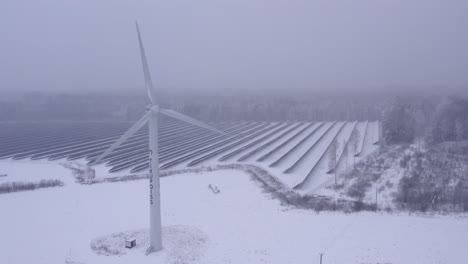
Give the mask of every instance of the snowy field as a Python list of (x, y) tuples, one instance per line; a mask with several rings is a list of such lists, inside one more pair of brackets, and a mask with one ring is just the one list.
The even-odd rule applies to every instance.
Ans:
[[(188, 243), (174, 244), (174, 237), (166, 237), (165, 243), (166, 247), (162, 252), (146, 256), (141, 248), (129, 249), (119, 256), (98, 256), (91, 248), (91, 242), (98, 238), (115, 233), (134, 230), (143, 230), (148, 227), (148, 188), (146, 180), (88, 185), (80, 185), (73, 182), (70, 171), (58, 165), (39, 163), (16, 163), (0, 161), (0, 170), (7, 171), (8, 175), (2, 181), (13, 178), (36, 179), (61, 179), (66, 186), (0, 195), (0, 207), (2, 211), (0, 219), (0, 263), (19, 264), (27, 263), (44, 264), (66, 263), (71, 264), (104, 263), (313, 263), (319, 263), (319, 253), (324, 252), (323, 263), (378, 263), (407, 264), (424, 263), (467, 263), (468, 251), (460, 250), (463, 245), (468, 245), (468, 219), (464, 216), (439, 216), (373, 213), (346, 214), (342, 213), (322, 213), (285, 207), (262, 191), (259, 185), (243, 172), (230, 170), (207, 172), (202, 174), (188, 173), (161, 178), (163, 225), (166, 231), (177, 229), (199, 239), (200, 244)], [(210, 184), (219, 188), (220, 193), (216, 194), (208, 188)]]

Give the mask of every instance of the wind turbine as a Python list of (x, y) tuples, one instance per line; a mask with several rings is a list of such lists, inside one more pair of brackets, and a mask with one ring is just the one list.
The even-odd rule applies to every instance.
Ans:
[(91, 163), (95, 165), (140, 129), (148, 122), (149, 124), (149, 150), (150, 178), (149, 182), (150, 192), (150, 246), (147, 252), (158, 251), (162, 249), (161, 224), (160, 195), (159, 164), (158, 141), (158, 136), (159, 116), (160, 114), (177, 119), (184, 122), (210, 130), (222, 134), (226, 133), (210, 126), (197, 120), (173, 110), (160, 108), (158, 104), (159, 99), (153, 86), (141, 35), (137, 21), (136, 27), (146, 89), (151, 104), (147, 107), (146, 112), (136, 123), (117, 140), (102, 154), (96, 160)]

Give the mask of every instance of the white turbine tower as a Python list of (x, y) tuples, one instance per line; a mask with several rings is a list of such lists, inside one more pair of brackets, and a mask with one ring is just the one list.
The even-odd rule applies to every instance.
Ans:
[(161, 109), (158, 104), (158, 99), (156, 91), (154, 90), (147, 61), (138, 23), (136, 23), (136, 27), (138, 38), (142, 64), (146, 88), (151, 104), (147, 108), (146, 113), (127, 131), (116, 141), (101, 155), (92, 164), (97, 163), (109, 154), (116, 148), (124, 142), (148, 122), (149, 124), (149, 150), (150, 178), (149, 182), (150, 192), (150, 246), (147, 252), (158, 251), (162, 249), (161, 224), (160, 195), (159, 164), (158, 141), (158, 137), (159, 115), (162, 114), (221, 134), (226, 134), (219, 130), (190, 117), (172, 110), (166, 109)]

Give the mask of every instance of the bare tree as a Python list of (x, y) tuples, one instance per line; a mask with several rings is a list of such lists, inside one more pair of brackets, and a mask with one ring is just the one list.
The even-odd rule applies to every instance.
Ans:
[(339, 143), (335, 138), (331, 143), (328, 150), (329, 160), (328, 167), (329, 165), (329, 171), (334, 171), (335, 180), (335, 184), (337, 184), (336, 176), (336, 172), (337, 154), (339, 146)]
[(420, 109), (416, 109), (413, 113), (413, 117), (415, 121), (415, 138), (418, 144), (418, 149), (419, 151), (421, 147), (421, 143), (422, 139), (424, 136), (425, 131), (428, 124), (426, 116), (425, 116), (423, 111)]
[(464, 137), (465, 131), (464, 123), (462, 119), (458, 118), (455, 121), (455, 126), (456, 140), (458, 141), (462, 141)]
[(348, 145), (350, 145), (352, 150), (353, 160), (353, 169), (355, 166), (355, 155), (358, 153), (356, 153), (359, 147), (360, 139), (360, 132), (358, 129), (354, 129), (350, 137)]
[(349, 171), (348, 170), (348, 145), (345, 140), (343, 140), (343, 144), (344, 148), (343, 150), (342, 157), (345, 158), (345, 172)]

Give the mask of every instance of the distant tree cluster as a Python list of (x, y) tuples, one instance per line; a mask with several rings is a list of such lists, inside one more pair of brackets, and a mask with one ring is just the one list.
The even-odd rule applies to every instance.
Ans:
[[(191, 94), (185, 95), (161, 95), (163, 106), (171, 108), (190, 115), (200, 120), (220, 122), (225, 121), (306, 121), (357, 120), (361, 121), (370, 120), (377, 120), (381, 118), (382, 110), (388, 99), (383, 97), (346, 96), (307, 94), (301, 96), (279, 95), (218, 95), (214, 96)], [(110, 120), (127, 121), (134, 121), (144, 112), (147, 101), (145, 96), (117, 95), (89, 94), (76, 95), (70, 94), (47, 94), (35, 92), (25, 94), (13, 100), (0, 99), (0, 121), (37, 120), (72, 120), (81, 121), (85, 120), (106, 121)]]
[(415, 120), (412, 115), (410, 109), (410, 105), (404, 102), (401, 98), (397, 97), (390, 106), (386, 109), (384, 113), (382, 122), (383, 126), (383, 135), (387, 143), (391, 144), (406, 143), (410, 143), (414, 140), (415, 134), (415, 128), (416, 124)]
[(434, 117), (428, 129), (427, 138), (427, 142), (432, 143), (437, 143), (449, 141), (460, 141), (468, 139), (468, 100), (457, 97), (451, 97), (442, 101), (437, 107), (435, 111)]
[(189, 113), (193, 116), (203, 120), (216, 121), (306, 121), (358, 120), (360, 121), (371, 120), (378, 120), (381, 118), (382, 110), (388, 99), (384, 98), (372, 98), (352, 96), (347, 97), (341, 96), (314, 96), (314, 95), (298, 97), (290, 96), (227, 96), (205, 97), (201, 96), (188, 98), (184, 97), (171, 98), (169, 105), (173, 108), (185, 113)]
[(426, 143), (433, 144), (451, 141), (459, 141), (468, 140), (468, 99), (457, 97), (451, 97), (435, 102), (422, 98), (417, 100), (405, 98), (404, 99), (396, 97), (394, 101), (385, 108), (382, 119), (383, 127), (383, 136), (387, 144), (395, 144), (410, 143), (424, 139)]
[(69, 121), (107, 121), (111, 120), (124, 121), (134, 121), (144, 111), (145, 103), (144, 99), (137, 96), (126, 96), (95, 94), (48, 94), (37, 92), (31, 92), (15, 98), (0, 98), (0, 121), (60, 121), (64, 120)]

